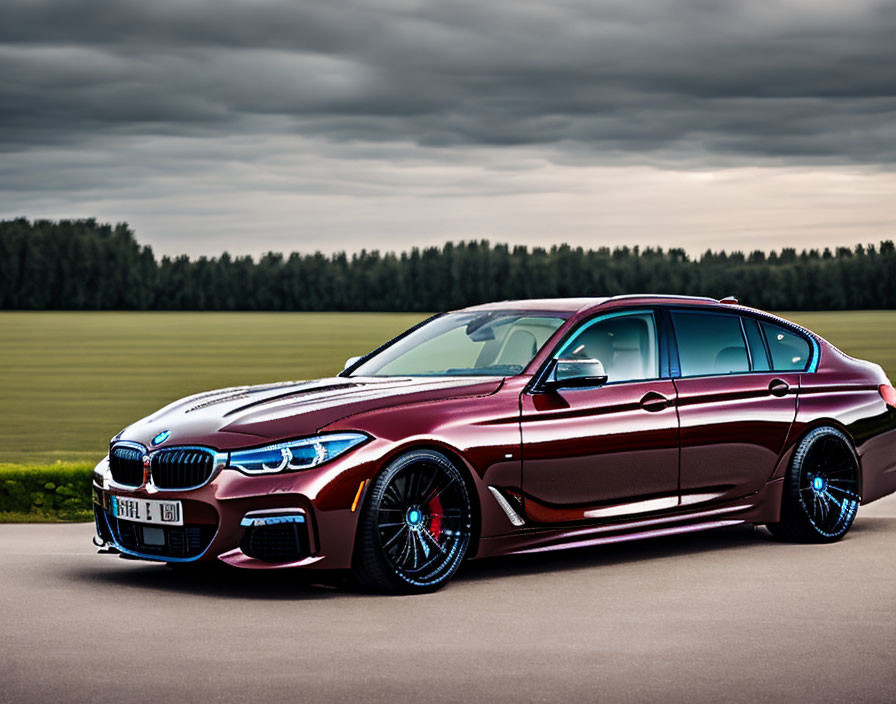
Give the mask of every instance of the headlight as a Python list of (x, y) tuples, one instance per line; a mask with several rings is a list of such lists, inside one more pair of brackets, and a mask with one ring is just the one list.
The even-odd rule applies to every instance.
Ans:
[(368, 436), (358, 433), (334, 433), (284, 442), (260, 448), (230, 452), (229, 466), (249, 474), (264, 474), (300, 470), (311, 468), (333, 459), (367, 440)]

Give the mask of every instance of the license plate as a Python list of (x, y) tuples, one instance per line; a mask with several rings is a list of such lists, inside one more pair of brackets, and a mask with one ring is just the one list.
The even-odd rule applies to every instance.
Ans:
[(176, 500), (165, 501), (141, 499), (117, 496), (111, 496), (111, 511), (113, 515), (121, 519), (144, 523), (180, 526), (183, 525), (181, 502)]

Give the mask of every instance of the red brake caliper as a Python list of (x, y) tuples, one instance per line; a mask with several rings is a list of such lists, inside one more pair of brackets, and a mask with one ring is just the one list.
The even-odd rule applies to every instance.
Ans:
[(428, 528), (435, 540), (438, 540), (441, 533), (442, 511), (442, 505), (437, 495), (436, 497), (427, 504), (427, 511), (431, 517)]

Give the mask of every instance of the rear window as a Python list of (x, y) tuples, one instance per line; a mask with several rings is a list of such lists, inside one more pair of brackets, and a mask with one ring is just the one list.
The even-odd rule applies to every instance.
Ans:
[(740, 321), (737, 316), (724, 314), (677, 312), (671, 312), (677, 343), (681, 373), (684, 377), (737, 373), (750, 371), (748, 355)]
[(810, 352), (810, 345), (806, 340), (797, 334), (780, 326), (763, 322), (761, 326), (765, 335), (772, 361), (772, 366), (775, 371), (782, 371), (803, 370), (808, 364)]

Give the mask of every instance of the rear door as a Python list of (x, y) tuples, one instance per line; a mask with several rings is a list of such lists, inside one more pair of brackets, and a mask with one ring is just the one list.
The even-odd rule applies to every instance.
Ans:
[(795, 333), (719, 308), (670, 309), (669, 314), (676, 345), (679, 377), (674, 380), (678, 394), (681, 443), (680, 490), (683, 505), (734, 499), (756, 493), (772, 476), (795, 417), (800, 371), (808, 364), (809, 346)]

